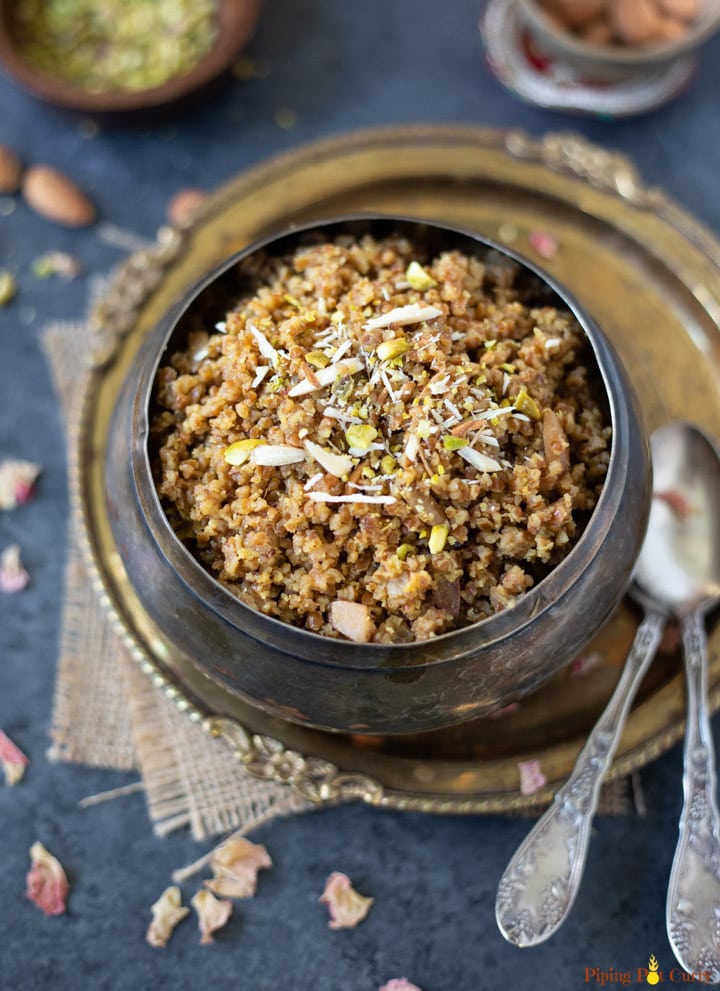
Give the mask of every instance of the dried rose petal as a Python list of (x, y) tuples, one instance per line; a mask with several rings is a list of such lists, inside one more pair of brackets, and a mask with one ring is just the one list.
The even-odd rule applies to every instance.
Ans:
[(201, 938), (200, 943), (206, 945), (215, 942), (211, 934), (225, 925), (232, 913), (233, 907), (230, 900), (216, 898), (209, 890), (201, 889), (191, 898), (191, 904), (197, 913)]
[(48, 916), (63, 914), (66, 910), (66, 901), (69, 891), (69, 885), (64, 871), (59, 861), (37, 840), (30, 849), (31, 863), (31, 868), (27, 875), (27, 888), (26, 895), (32, 901)]
[(548, 259), (552, 258), (557, 254), (559, 247), (557, 240), (550, 233), (541, 231), (534, 231), (529, 233), (528, 237), (528, 241), (533, 250), (542, 257)]
[(512, 702), (507, 705), (489, 714), (489, 718), (494, 719), (503, 718), (516, 712), (520, 709), (520, 704), (517, 702)]
[(151, 907), (153, 917), (146, 934), (146, 940), (151, 946), (159, 948), (165, 947), (174, 929), (189, 913), (190, 909), (181, 905), (181, 892), (178, 886), (169, 886)]
[(520, 790), (522, 795), (529, 795), (535, 793), (547, 784), (547, 780), (542, 772), (539, 760), (528, 760), (517, 763), (520, 776)]
[(0, 509), (11, 510), (28, 501), (32, 494), (34, 484), (40, 472), (40, 466), (28, 461), (9, 459), (0, 463)]
[(693, 512), (691, 505), (687, 498), (680, 492), (673, 490), (659, 492), (654, 492), (653, 497), (666, 503), (678, 520), (683, 521), (687, 519)]
[(408, 981), (405, 977), (392, 979), (380, 988), (379, 991), (421, 991), (421, 989), (416, 985)]
[(373, 903), (374, 899), (362, 896), (353, 889), (350, 879), (344, 874), (340, 872), (333, 872), (327, 879), (324, 891), (319, 901), (328, 906), (331, 918), (328, 924), (331, 929), (352, 928), (364, 919)]
[(258, 869), (272, 867), (272, 861), (265, 847), (241, 837), (232, 837), (217, 847), (212, 856), (210, 862), (214, 875), (213, 879), (205, 881), (205, 886), (217, 895), (234, 898), (248, 898), (255, 894)]
[(658, 649), (659, 653), (664, 654), (674, 654), (678, 649), (682, 640), (680, 627), (677, 623), (670, 622), (666, 626), (663, 632)]
[(26, 587), (30, 580), (30, 576), (20, 562), (20, 549), (18, 545), (10, 545), (0, 555), (0, 591), (7, 593), (15, 593)]
[(569, 667), (569, 672), (571, 676), (576, 678), (586, 676), (593, 670), (601, 665), (603, 658), (601, 652), (593, 651), (593, 652), (578, 655), (571, 663)]
[(27, 757), (1, 729), (0, 732), (0, 762), (3, 768), (5, 779), (7, 785), (15, 785), (23, 778), (26, 767), (29, 762)]

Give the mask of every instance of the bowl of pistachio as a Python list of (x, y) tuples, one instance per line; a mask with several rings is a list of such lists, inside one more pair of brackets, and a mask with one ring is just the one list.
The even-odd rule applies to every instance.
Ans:
[(133, 0), (132, 4), (117, 0), (0, 0), (0, 63), (9, 77), (44, 102), (87, 113), (124, 113), (166, 106), (203, 88), (228, 69), (254, 31), (261, 0)]

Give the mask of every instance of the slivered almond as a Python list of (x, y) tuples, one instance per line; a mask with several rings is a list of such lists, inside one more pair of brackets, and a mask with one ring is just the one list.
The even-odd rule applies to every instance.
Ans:
[(339, 455), (309, 440), (304, 440), (305, 451), (329, 473), (336, 477), (341, 478), (349, 474), (353, 467), (353, 461), (348, 455)]
[(349, 358), (318, 370), (315, 377), (321, 385), (315, 386), (306, 379), (298, 383), (289, 390), (288, 396), (293, 398), (311, 393), (319, 388), (323, 388), (333, 383), (338, 379), (357, 373), (364, 368), (363, 362), (358, 358)]

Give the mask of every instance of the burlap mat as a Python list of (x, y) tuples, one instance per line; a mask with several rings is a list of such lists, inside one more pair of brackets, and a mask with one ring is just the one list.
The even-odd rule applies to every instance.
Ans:
[[(238, 764), (228, 744), (210, 737), (201, 727), (190, 721), (162, 691), (153, 685), (127, 651), (92, 586), (77, 545), (78, 520), (71, 514), (58, 665), (51, 728), (50, 758), (104, 768), (141, 772), (150, 817), (159, 836), (186, 825), (198, 839), (235, 830), (247, 831), (276, 816), (306, 810), (311, 806), (289, 787), (253, 778)], [(88, 373), (88, 355), (92, 354), (94, 326), (89, 322), (53, 324), (44, 331), (43, 342), (66, 420), (68, 445), (76, 442), (79, 412)]]
[[(145, 792), (150, 817), (158, 836), (187, 825), (198, 840), (237, 829), (245, 832), (277, 816), (306, 810), (312, 806), (289, 787), (253, 778), (238, 764), (227, 743), (211, 738), (200, 726), (190, 721), (162, 691), (153, 685), (127, 651), (92, 586), (78, 548), (79, 521), (71, 513), (68, 557), (57, 675), (51, 727), (51, 759), (125, 771), (138, 769)], [(88, 379), (88, 356), (92, 353), (94, 330), (92, 321), (54, 324), (47, 328), (42, 338), (65, 416), (68, 445), (75, 445), (81, 401)], [(616, 781), (602, 789), (601, 812), (612, 813), (643, 812), (644, 806), (637, 776), (630, 780)], [(97, 285), (92, 296), (103, 290)]]

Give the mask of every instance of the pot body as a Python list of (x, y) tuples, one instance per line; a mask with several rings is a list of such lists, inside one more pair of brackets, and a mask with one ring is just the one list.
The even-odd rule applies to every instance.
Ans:
[[(529, 262), (473, 234), (402, 218), (348, 218), (291, 232), (245, 250), (212, 273), (149, 336), (132, 365), (114, 411), (106, 458), (107, 498), (114, 537), (129, 578), (144, 607), (173, 649), (210, 677), (250, 704), (285, 720), (330, 731), (381, 734), (415, 733), (444, 727), (487, 714), (536, 689), (582, 650), (620, 601), (629, 582), (647, 524), (651, 487), (650, 454), (640, 409), (631, 384), (612, 346), (569, 295)], [(508, 260), (521, 266), (521, 276), (541, 301), (572, 310), (588, 337), (605, 390), (613, 432), (610, 466), (600, 499), (582, 535), (568, 556), (512, 607), (477, 624), (423, 642), (389, 645), (352, 643), (319, 636), (255, 612), (226, 590), (196, 561), (172, 531), (157, 496), (148, 453), (149, 409), (157, 367), (189, 308), (226, 278), (239, 259), (260, 247), (275, 254), (290, 251), (301, 239), (319, 230), (329, 238), (341, 233), (387, 235), (392, 231), (490, 258)]]

